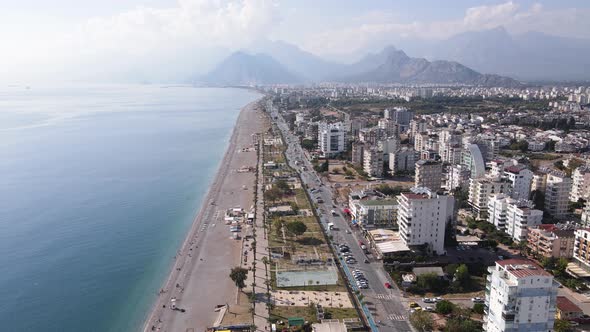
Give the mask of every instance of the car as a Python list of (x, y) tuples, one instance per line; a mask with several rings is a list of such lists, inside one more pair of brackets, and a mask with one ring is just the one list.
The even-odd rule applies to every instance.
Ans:
[(422, 302), (423, 301), (425, 303), (435, 303), (435, 300), (432, 298), (423, 298)]
[(477, 303), (482, 303), (486, 301), (482, 298), (478, 297), (475, 297), (471, 299), (472, 302)]
[(424, 309), (425, 311), (432, 312), (434, 311), (434, 308), (431, 306), (426, 306)]
[(439, 302), (445, 300), (441, 297), (436, 297), (432, 299), (436, 302)]
[(409, 305), (410, 308), (413, 308), (420, 307), (418, 303), (414, 302), (410, 302)]
[(392, 287), (390, 283), (386, 282), (384, 285), (386, 288), (391, 289)]
[(364, 263), (368, 264), (369, 263), (370, 263), (368, 259), (364, 259)]

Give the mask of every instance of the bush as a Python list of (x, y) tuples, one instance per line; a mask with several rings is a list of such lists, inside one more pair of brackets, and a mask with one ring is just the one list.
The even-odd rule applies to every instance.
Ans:
[(454, 304), (446, 300), (442, 300), (436, 304), (436, 312), (444, 315), (449, 314), (453, 311), (454, 307)]
[(473, 312), (479, 314), (483, 314), (484, 312), (484, 304), (480, 303), (475, 303), (473, 307)]

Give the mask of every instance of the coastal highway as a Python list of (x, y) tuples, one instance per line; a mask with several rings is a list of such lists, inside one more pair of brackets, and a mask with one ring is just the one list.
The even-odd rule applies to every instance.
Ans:
[[(397, 289), (386, 289), (385, 282), (395, 285), (384, 269), (381, 262), (373, 259), (372, 255), (366, 255), (360, 247), (359, 242), (367, 243), (356, 228), (351, 228), (349, 223), (342, 217), (345, 206), (334, 201), (331, 187), (323, 184), (322, 180), (314, 170), (299, 143), (298, 138), (291, 134), (283, 118), (273, 106), (269, 105), (273, 119), (281, 131), (288, 147), (285, 153), (290, 166), (299, 171), (304, 184), (306, 184), (310, 195), (318, 206), (318, 210), (322, 224), (327, 228), (327, 223), (333, 223), (337, 230), (332, 230), (333, 240), (332, 245), (347, 244), (358, 263), (348, 265), (348, 270), (359, 269), (363, 272), (369, 283), (369, 289), (361, 290), (370, 313), (371, 318), (376, 324), (376, 328), (380, 331), (414, 331), (408, 322), (408, 313), (407, 301), (403, 301), (402, 293)], [(332, 215), (331, 210), (336, 210), (338, 215)], [(317, 203), (319, 197), (325, 203)], [(369, 259), (370, 263), (364, 263), (365, 258)]]

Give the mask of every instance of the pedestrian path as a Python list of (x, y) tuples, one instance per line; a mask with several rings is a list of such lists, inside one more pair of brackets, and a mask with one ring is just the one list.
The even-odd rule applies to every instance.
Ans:
[(407, 320), (407, 317), (404, 315), (394, 314), (388, 315), (387, 319), (394, 321), (403, 321)]
[(376, 299), (387, 300), (391, 300), (395, 298), (396, 297), (392, 294), (376, 294), (375, 297)]

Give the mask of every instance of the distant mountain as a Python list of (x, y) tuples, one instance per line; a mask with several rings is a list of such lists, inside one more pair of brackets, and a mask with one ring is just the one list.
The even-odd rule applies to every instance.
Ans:
[(260, 40), (247, 48), (251, 51), (266, 54), (272, 57), (282, 64), (290, 71), (296, 74), (306, 81), (321, 81), (340, 72), (345, 65), (329, 61), (313, 54), (305, 51), (294, 45), (283, 41), (278, 41)]
[(431, 62), (422, 58), (412, 58), (408, 56), (402, 51), (390, 46), (381, 51), (378, 56), (371, 55), (350, 66), (360, 68), (371, 63), (375, 64), (373, 68), (361, 73), (353, 75), (343, 76), (338, 79), (339, 81), (356, 82), (397, 83), (425, 83), (448, 84), (464, 84), (494, 86), (518, 86), (520, 83), (510, 78), (496, 75), (490, 75), (482, 74), (459, 63), (450, 61), (435, 61)]
[(286, 67), (268, 55), (262, 54), (251, 55), (240, 51), (233, 53), (219, 64), (211, 71), (199, 80), (209, 84), (222, 85), (253, 85), (298, 83), (302, 81), (298, 76), (289, 71)]
[(517, 35), (511, 35), (502, 27), (489, 30), (462, 33), (436, 44), (432, 45), (427, 52), (429, 56), (438, 59), (454, 60), (482, 72), (506, 75), (526, 80), (590, 80), (590, 40), (559, 37), (537, 32), (533, 32)]

